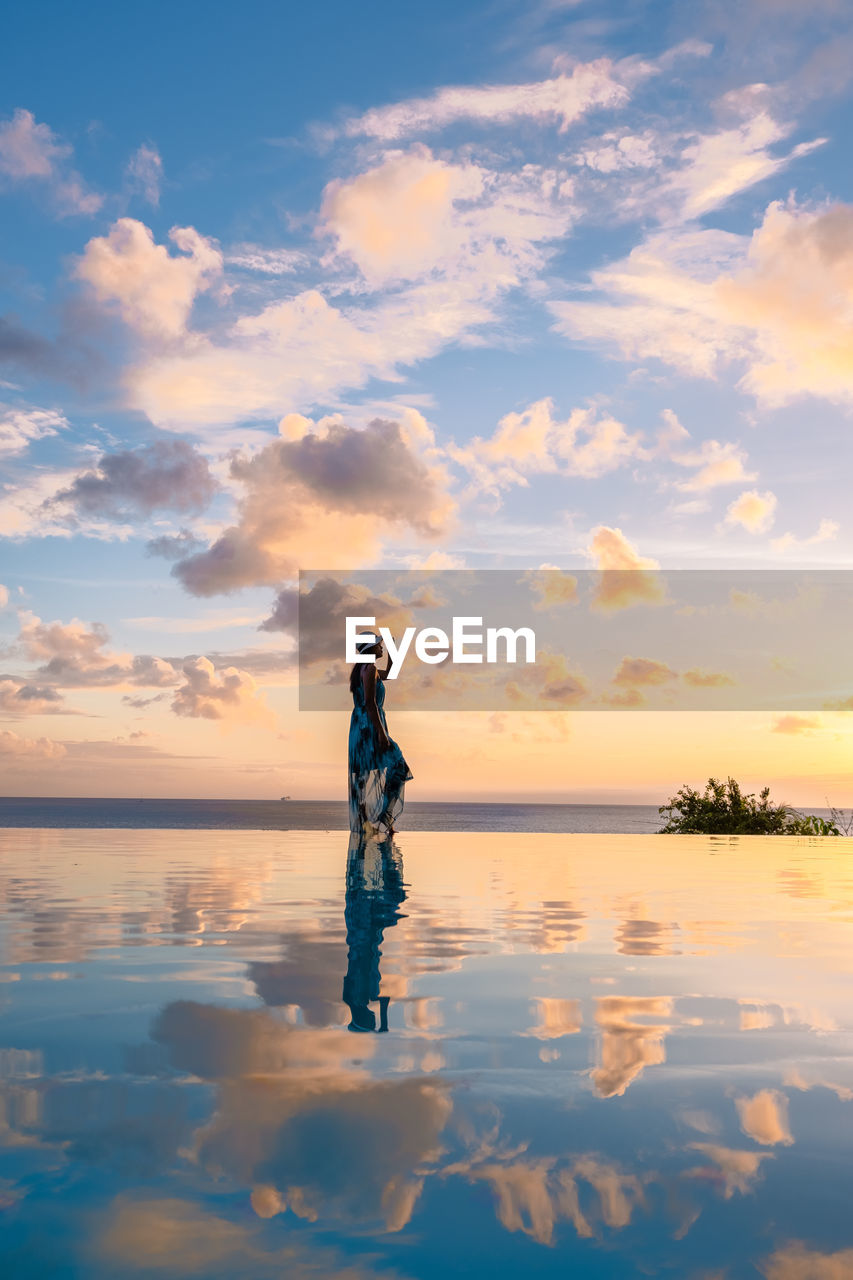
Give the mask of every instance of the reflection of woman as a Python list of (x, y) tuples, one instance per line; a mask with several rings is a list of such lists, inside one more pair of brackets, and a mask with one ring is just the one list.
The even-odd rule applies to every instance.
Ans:
[[(359, 1032), (388, 1031), (387, 1011), (389, 999), (380, 995), (381, 977), (379, 967), (384, 930), (396, 924), (401, 915), (398, 909), (406, 897), (402, 876), (402, 861), (399, 851), (390, 840), (366, 839), (351, 835), (348, 853), (345, 918), (347, 933), (348, 965), (343, 984), (343, 999), (350, 1009), (351, 1019), (348, 1030)], [(375, 1013), (368, 1006), (373, 1001), (379, 1002), (380, 1024), (377, 1029)]]
[[(398, 746), (388, 735), (384, 709), (385, 681), (390, 665), (390, 656), (383, 670), (378, 671), (376, 662), (358, 662), (353, 667), (350, 678), (353, 705), (349, 736), (349, 806), (351, 831), (361, 831), (367, 823), (374, 827), (384, 827), (390, 836), (394, 831), (394, 822), (403, 809), (405, 783), (413, 776)], [(381, 641), (362, 640), (356, 644), (359, 653), (376, 657), (381, 653)]]

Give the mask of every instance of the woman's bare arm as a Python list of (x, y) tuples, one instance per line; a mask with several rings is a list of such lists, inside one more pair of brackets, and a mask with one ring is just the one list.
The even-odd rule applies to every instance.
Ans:
[(385, 664), (384, 669), (380, 670), (378, 668), (378, 661), (374, 666), (374, 670), (381, 679), (386, 680), (392, 664), (391, 657), (384, 643), (382, 647), (383, 648), (385, 657)]

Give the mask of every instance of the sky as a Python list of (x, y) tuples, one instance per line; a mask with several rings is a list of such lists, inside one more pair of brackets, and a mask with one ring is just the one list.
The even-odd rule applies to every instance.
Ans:
[[(344, 795), (346, 718), (298, 710), (292, 617), (283, 605), (300, 569), (847, 569), (851, 558), (849, 438), (853, 382), (853, 132), (850, 127), (853, 14), (844, 0), (730, 0), (433, 4), (297, 7), (269, 3), (62, 7), (36, 0), (9, 13), (0, 64), (0, 787), (5, 794), (331, 798)], [(730, 773), (798, 804), (853, 804), (853, 727), (842, 709), (801, 715), (638, 711), (401, 712), (388, 718), (415, 775), (411, 798), (662, 801), (684, 783)]]

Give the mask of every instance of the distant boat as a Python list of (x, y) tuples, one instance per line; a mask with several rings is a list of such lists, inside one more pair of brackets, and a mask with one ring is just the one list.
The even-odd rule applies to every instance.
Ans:
[(280, 797), (281, 801), (288, 801), (292, 798), (288, 795), (283, 795), (285, 796)]

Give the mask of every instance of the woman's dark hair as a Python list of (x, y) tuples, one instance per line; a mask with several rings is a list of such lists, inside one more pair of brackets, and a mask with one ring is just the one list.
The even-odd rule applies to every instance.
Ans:
[[(349, 683), (350, 690), (353, 695), (360, 681), (365, 664), (360, 662), (354, 664), (351, 671)], [(356, 648), (358, 652), (363, 654), (376, 653), (379, 647), (378, 641), (371, 643), (366, 640), (356, 642)]]

